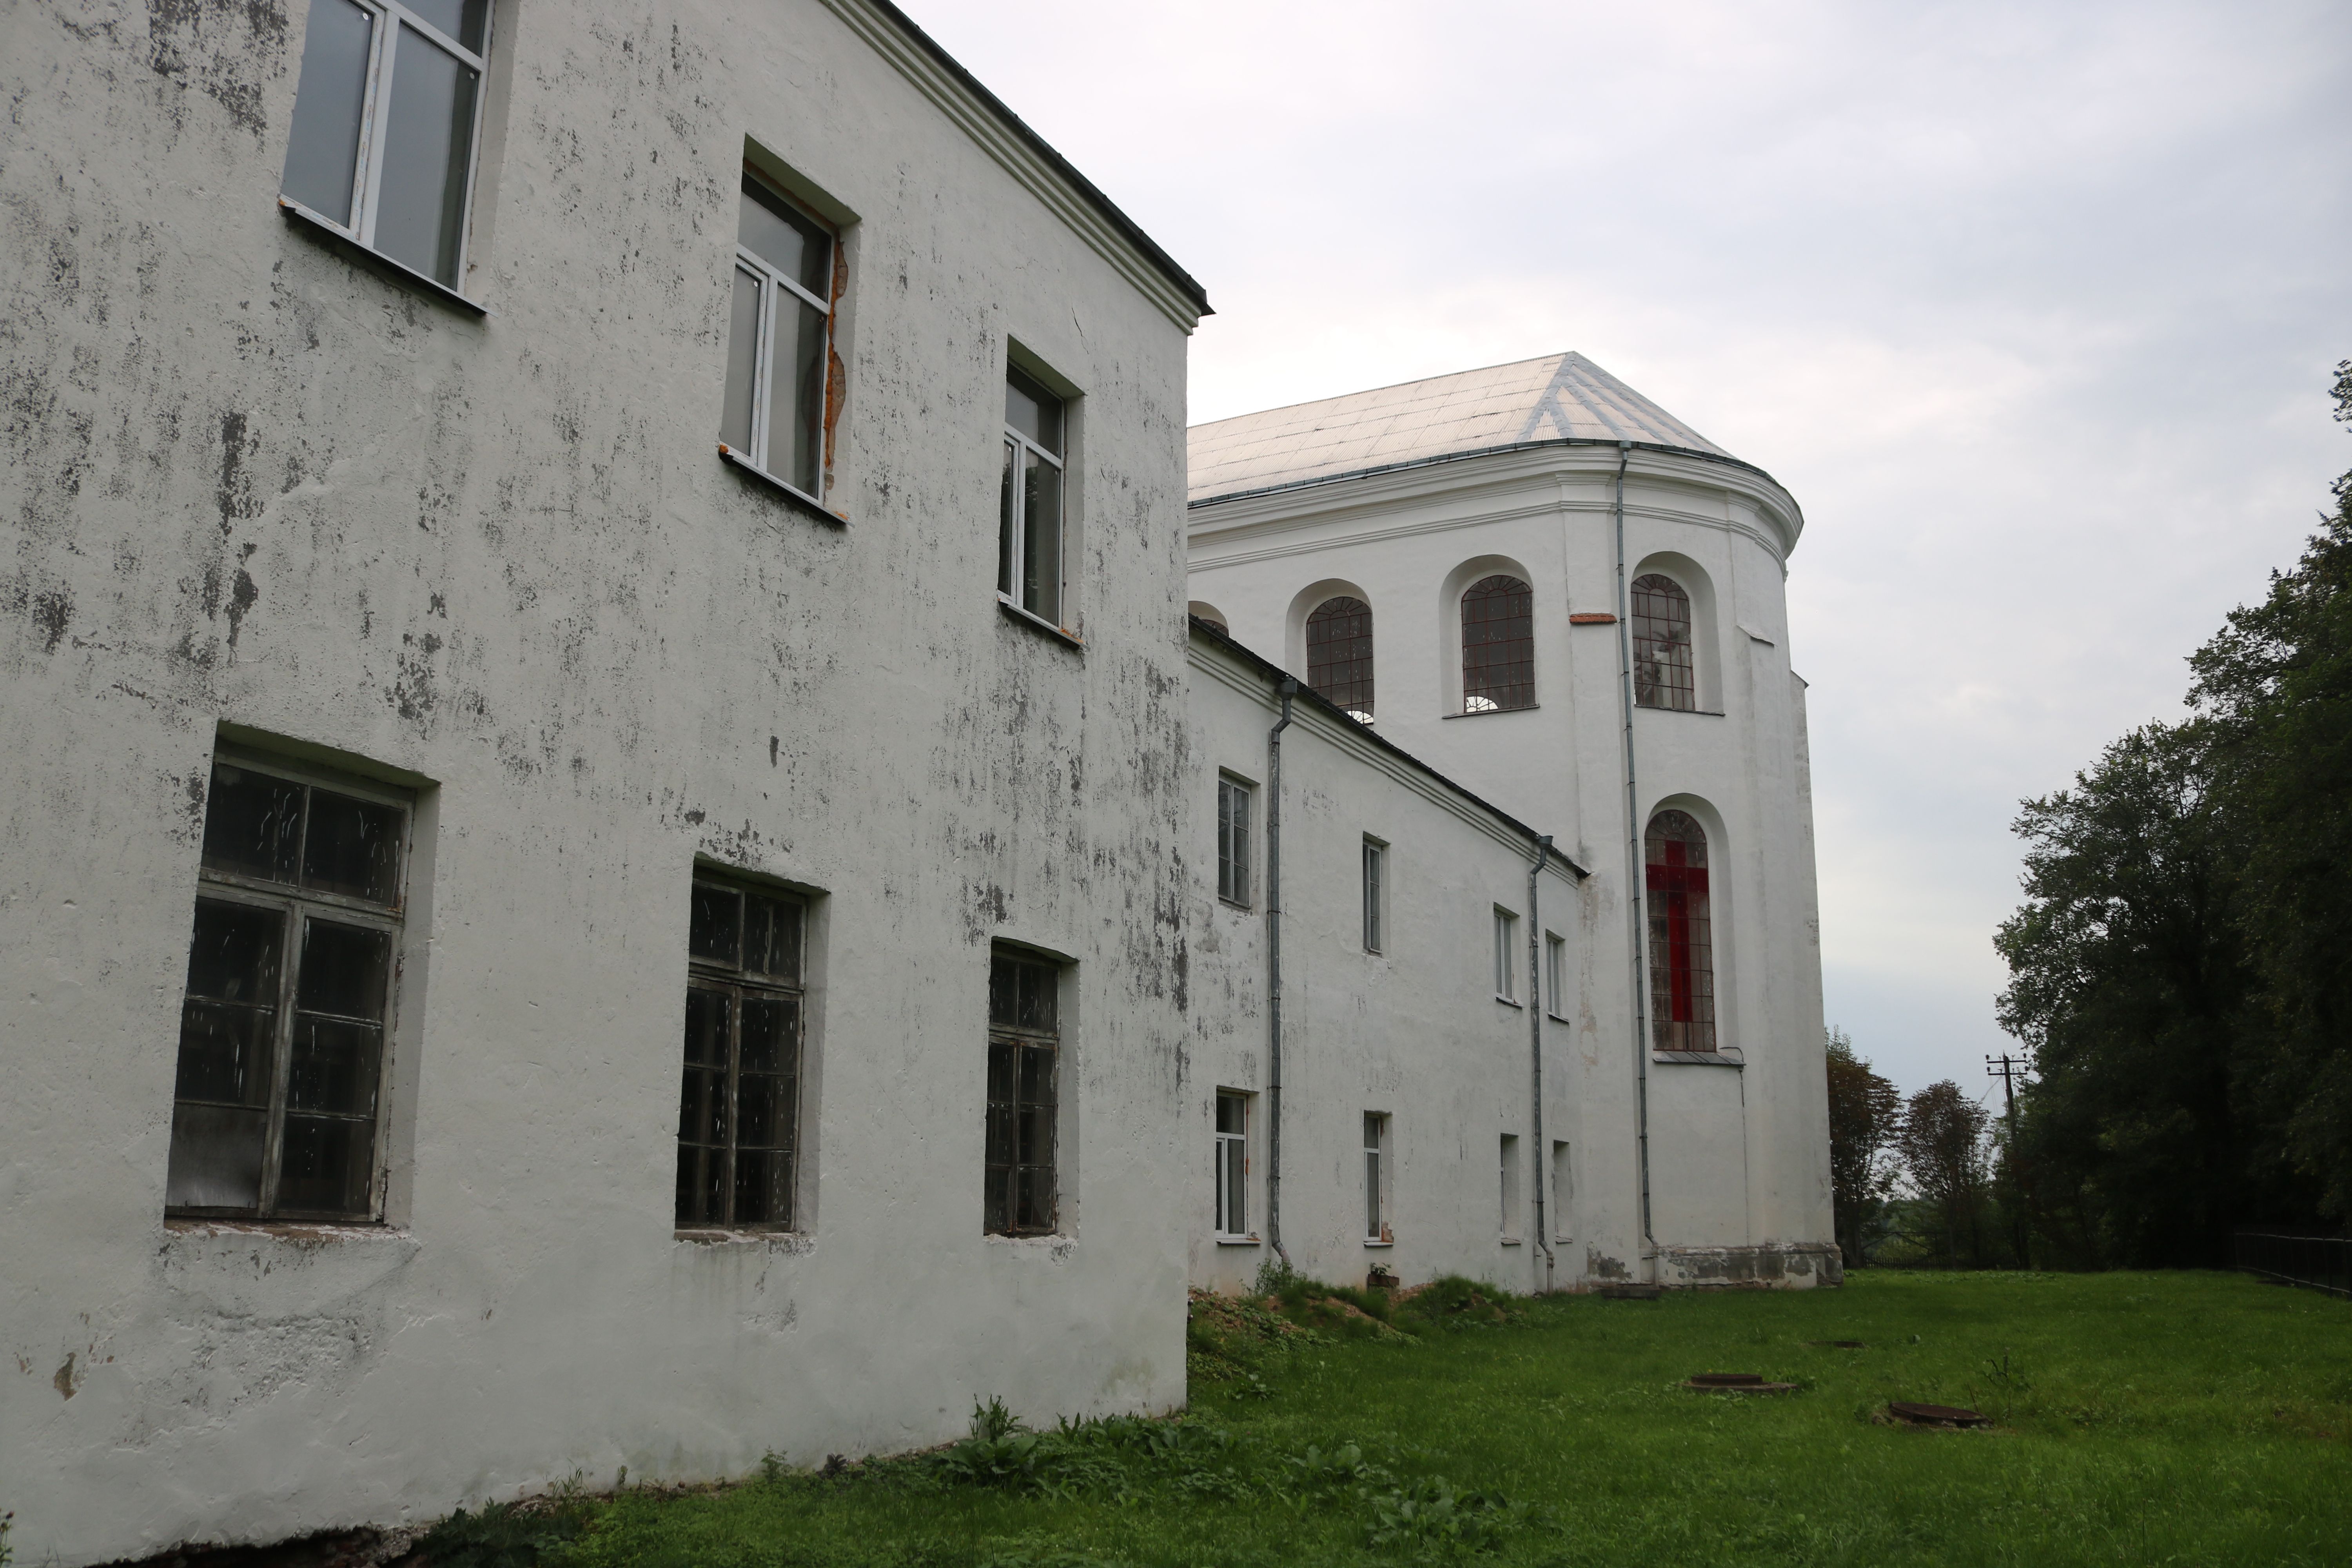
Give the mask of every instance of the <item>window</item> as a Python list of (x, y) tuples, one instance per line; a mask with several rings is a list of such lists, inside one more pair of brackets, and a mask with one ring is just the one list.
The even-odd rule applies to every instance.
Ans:
[(1521, 1240), (1520, 1202), (1519, 1141), (1517, 1135), (1504, 1134), (1499, 1139), (1499, 1157), (1500, 1236), (1507, 1243)]
[(1517, 916), (1497, 906), (1494, 910), (1494, 968), (1495, 994), (1498, 999), (1516, 1002), (1514, 957), (1517, 945), (1515, 938)]
[(1568, 1016), (1566, 940), (1556, 933), (1547, 932), (1545, 940), (1545, 980), (1550, 1016), (1565, 1020)]
[(1670, 809), (1652, 818), (1645, 837), (1650, 979), (1654, 1042), (1658, 1050), (1715, 1051), (1716, 1044), (1706, 845), (1703, 829), (1687, 813)]
[(1349, 595), (1324, 600), (1307, 618), (1306, 630), (1309, 687), (1360, 721), (1370, 723), (1373, 717), (1372, 611), (1364, 601)]
[(1366, 1113), (1363, 1118), (1366, 1217), (1366, 1241), (1385, 1244), (1392, 1242), (1393, 1237), (1388, 1215), (1386, 1151), (1390, 1118), (1384, 1113)]
[(814, 501), (822, 499), (825, 400), (834, 271), (834, 237), (824, 226), (747, 171), (742, 176), (730, 323), (729, 356), (720, 437), (722, 451)]
[(1363, 944), (1366, 952), (1377, 953), (1382, 951), (1382, 903), (1384, 886), (1385, 845), (1367, 837), (1362, 847)]
[(1062, 625), (1064, 502), (1063, 458), (1066, 418), (1065, 402), (1016, 368), (1008, 368), (1005, 401), (1005, 429), (1001, 504), (999, 595), (1004, 602), (1058, 626)]
[(1635, 701), (1640, 706), (1690, 711), (1696, 708), (1690, 601), (1686, 593), (1673, 578), (1650, 573), (1635, 578), (1632, 584), (1632, 631)]
[(215, 758), (207, 802), (181, 1030), (166, 1194), (167, 1210), (176, 1214), (352, 1220), (376, 1218), (379, 1115), (398, 952), (410, 813), (405, 798), (372, 786), (256, 760)]
[(1464, 712), (1474, 713), (1533, 707), (1535, 702), (1531, 591), (1527, 584), (1512, 576), (1497, 574), (1481, 580), (1465, 592), (1461, 602)]
[(284, 197), (343, 235), (454, 290), (463, 272), (489, 20), (489, 0), (311, 0), (281, 189)]
[(1018, 1236), (1050, 1234), (1056, 1226), (1055, 1145), (1059, 968), (1054, 964), (999, 953), (992, 959), (989, 992), (989, 1041), (985, 1142), (984, 1229), (990, 1234)]
[(803, 905), (796, 898), (698, 875), (691, 888), (683, 1066), (676, 1190), (676, 1223), (681, 1227), (790, 1229), (794, 1220), (803, 1006)]
[(1217, 833), (1218, 898), (1231, 903), (1246, 908), (1250, 899), (1250, 818), (1253, 791), (1251, 787), (1234, 779), (1221, 777), (1218, 784)]
[(1215, 1146), (1214, 1151), (1215, 1229), (1218, 1236), (1237, 1238), (1248, 1237), (1246, 1133), (1250, 1096), (1243, 1092), (1218, 1090), (1216, 1097)]
[(1570, 1239), (1571, 1233), (1570, 1211), (1573, 1194), (1570, 1163), (1570, 1146), (1567, 1141), (1555, 1141), (1552, 1144), (1550, 1176), (1551, 1210), (1550, 1222), (1554, 1239), (1561, 1242)]

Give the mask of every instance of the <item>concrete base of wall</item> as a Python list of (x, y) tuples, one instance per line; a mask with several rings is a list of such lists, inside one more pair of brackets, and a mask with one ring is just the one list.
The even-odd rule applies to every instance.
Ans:
[(1842, 1251), (1832, 1243), (1721, 1247), (1662, 1247), (1656, 1257), (1655, 1282), (1665, 1288), (1727, 1288), (1733, 1287), (1800, 1289), (1843, 1284), (1843, 1272)]

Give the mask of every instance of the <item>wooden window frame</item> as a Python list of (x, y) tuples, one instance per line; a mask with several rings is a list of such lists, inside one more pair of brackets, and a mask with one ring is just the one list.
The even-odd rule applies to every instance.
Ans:
[[(998, 949), (991, 956), (984, 1137), (983, 1233), (1015, 1237), (1059, 1234), (1059, 1068), (1061, 1064), (1061, 988), (1066, 966), (1024, 951)], [(1024, 1206), (1023, 1173), (1043, 1173), (1043, 1199), (1033, 1189)]]
[[(673, 1219), (679, 1235), (792, 1232), (800, 1228), (802, 1204), (802, 1121), (805, 1078), (808, 900), (800, 894), (757, 881), (698, 868), (693, 878), (690, 900), (709, 892), (738, 900), (733, 960), (695, 952), (690, 902), (686, 1013), (688, 1035), (681, 1069), (677, 1181), (674, 1191)], [(771, 1106), (772, 1143), (747, 1145), (742, 1141), (743, 1022), (751, 1005), (774, 1007), (790, 1019), (789, 1060), (772, 1070), (752, 1069), (755, 1077), (782, 1079), (789, 1085), (781, 1107)], [(782, 973), (748, 964), (743, 949), (751, 899), (795, 913), (789, 969)], [(740, 1157), (746, 1151), (776, 1157), (782, 1191), (782, 1214), (750, 1219), (739, 1215)], [(724, 1000), (725, 1061), (716, 1068), (693, 1057), (697, 994)], [(720, 1199), (717, 1215), (688, 1213), (689, 1161), (716, 1155), (715, 1188)], [(689, 1138), (689, 1121), (697, 1108), (698, 1092), (715, 1070), (719, 1075), (718, 1137)], [(711, 1131), (705, 1100), (706, 1112), (695, 1131)], [(697, 1179), (691, 1187), (709, 1191), (709, 1181)]]

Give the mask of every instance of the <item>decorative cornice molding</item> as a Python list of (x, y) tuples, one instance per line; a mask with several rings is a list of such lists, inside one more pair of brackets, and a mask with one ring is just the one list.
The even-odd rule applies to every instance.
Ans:
[[(1246, 550), (1223, 548), (1227, 540), (1287, 532), (1312, 527), (1337, 526), (1335, 515), (1297, 521), (1273, 520), (1221, 530), (1205, 539), (1196, 539), (1188, 571), (1194, 574), (1360, 544), (1442, 532), (1562, 513), (1581, 513), (1603, 519), (1613, 515), (1610, 503), (1560, 500), (1489, 511), (1465, 517), (1420, 520), (1380, 529), (1351, 530), (1342, 537), (1324, 537)], [(1705, 514), (1628, 502), (1628, 517), (1708, 528), (1750, 539), (1787, 572), (1778, 541), (1748, 525)]]
[(1211, 310), (1202, 287), (1099, 190), (889, 0), (822, 0), (824, 4), (1018, 182), (1188, 335)]

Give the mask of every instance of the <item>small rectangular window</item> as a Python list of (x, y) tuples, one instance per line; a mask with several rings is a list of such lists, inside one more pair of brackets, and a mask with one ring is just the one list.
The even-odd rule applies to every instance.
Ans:
[(1563, 1241), (1569, 1240), (1571, 1233), (1571, 1205), (1573, 1194), (1570, 1160), (1570, 1145), (1567, 1141), (1557, 1141), (1552, 1143), (1550, 1175), (1550, 1225), (1554, 1240)]
[(1363, 946), (1368, 952), (1380, 953), (1382, 950), (1382, 908), (1385, 846), (1367, 837), (1362, 846)]
[(1499, 1159), (1500, 1236), (1505, 1241), (1516, 1241), (1521, 1239), (1520, 1204), (1519, 1140), (1516, 1135), (1505, 1134), (1500, 1137)]
[(822, 500), (825, 408), (833, 310), (835, 236), (827, 226), (748, 171), (741, 176), (729, 333), (729, 354), (720, 440), (727, 453), (812, 500)]
[(1221, 1237), (1240, 1238), (1249, 1236), (1247, 1135), (1250, 1095), (1238, 1091), (1218, 1090), (1216, 1097), (1216, 1114), (1214, 1156), (1215, 1231)]
[(182, 1022), (165, 1199), (169, 1214), (352, 1220), (377, 1217), (381, 1100), (403, 925), (402, 900), (410, 820), (408, 797), (374, 785), (262, 761), (223, 756), (215, 761), (208, 795)]
[(1058, 626), (1063, 625), (1064, 445), (1066, 409), (1064, 401), (1016, 368), (1008, 367), (1001, 496), (999, 595), (1006, 603)]
[(1388, 1212), (1388, 1179), (1386, 1147), (1390, 1119), (1385, 1113), (1367, 1112), (1363, 1118), (1364, 1143), (1364, 1192), (1366, 1209), (1366, 1239), (1370, 1242), (1390, 1243), (1394, 1239)]
[(359, 243), (454, 290), (463, 277), (489, 29), (490, 0), (311, 0), (281, 186), (284, 197)]
[(1515, 938), (1517, 916), (1497, 906), (1494, 910), (1494, 968), (1495, 994), (1499, 1000), (1516, 1001), (1515, 979), (1516, 966), (1514, 960), (1517, 945)]
[(1567, 992), (1566, 939), (1556, 933), (1547, 932), (1545, 943), (1545, 978), (1549, 1011), (1552, 1016), (1565, 1020), (1569, 1017)]
[(795, 1217), (803, 994), (803, 968), (804, 904), (793, 896), (715, 876), (697, 875), (691, 888), (675, 1215), (680, 1228), (791, 1229)]
[(983, 1222), (988, 1234), (1017, 1236), (1050, 1234), (1056, 1228), (1056, 1139), (1060, 969), (1055, 964), (1000, 952), (992, 957), (990, 981)]
[(1232, 904), (1247, 907), (1251, 895), (1250, 848), (1252, 787), (1234, 779), (1221, 777), (1218, 782), (1217, 806), (1217, 857), (1218, 897)]

